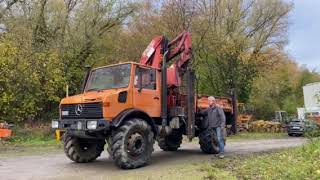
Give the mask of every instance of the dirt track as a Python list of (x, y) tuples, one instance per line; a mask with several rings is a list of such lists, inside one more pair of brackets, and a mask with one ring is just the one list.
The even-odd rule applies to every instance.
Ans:
[[(119, 169), (106, 157), (106, 153), (95, 162), (86, 164), (77, 164), (72, 162), (66, 158), (62, 151), (57, 154), (50, 154), (38, 156), (34, 155), (30, 156), (0, 158), (0, 179), (3, 180), (34, 179), (78, 179), (76, 178), (85, 179), (112, 179), (112, 175), (118, 175), (121, 173), (126, 173), (134, 171), (137, 173), (142, 173), (147, 170), (151, 171), (156, 169), (157, 171), (163, 167), (168, 167), (180, 164), (194, 162), (199, 162), (207, 160), (213, 156), (201, 153), (198, 144), (187, 143), (182, 145), (182, 148), (176, 152), (166, 152), (160, 151), (158, 147), (153, 154), (150, 165), (146, 167), (134, 170), (124, 171)], [(302, 138), (283, 138), (285, 139), (257, 140), (233, 142), (227, 143), (226, 150), (226, 155), (246, 154), (276, 150), (281, 148), (285, 148), (299, 146), (306, 142), (306, 140)]]

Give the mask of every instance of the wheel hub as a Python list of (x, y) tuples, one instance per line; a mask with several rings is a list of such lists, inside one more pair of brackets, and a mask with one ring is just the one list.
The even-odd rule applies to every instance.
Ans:
[(127, 146), (128, 152), (130, 155), (134, 156), (138, 156), (143, 153), (143, 152), (145, 148), (145, 143), (142, 135), (141, 134), (136, 132), (136, 133), (131, 134), (128, 138)]

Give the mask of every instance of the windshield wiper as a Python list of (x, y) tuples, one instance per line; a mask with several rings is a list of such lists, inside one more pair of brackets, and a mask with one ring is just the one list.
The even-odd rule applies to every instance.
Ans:
[(86, 90), (86, 92), (95, 91), (99, 91), (101, 89), (97, 88), (94, 88)]

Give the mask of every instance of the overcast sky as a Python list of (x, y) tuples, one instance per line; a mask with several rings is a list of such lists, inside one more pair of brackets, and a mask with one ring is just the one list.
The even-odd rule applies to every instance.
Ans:
[(320, 72), (320, 8), (320, 0), (293, 0), (294, 4), (294, 8), (290, 15), (290, 22), (291, 24), (289, 28), (289, 43), (286, 49), (289, 52), (290, 56), (300, 64), (305, 64), (310, 69), (318, 68), (316, 69)]

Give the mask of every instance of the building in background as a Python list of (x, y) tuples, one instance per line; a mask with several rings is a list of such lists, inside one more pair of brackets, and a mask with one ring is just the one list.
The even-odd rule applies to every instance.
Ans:
[(310, 119), (314, 119), (318, 121), (319, 124), (320, 122), (320, 82), (314, 82), (316, 83), (311, 83), (306, 85), (303, 87), (304, 103), (304, 107), (302, 108), (297, 108), (298, 116), (298, 118), (303, 119), (307, 118)]
[(306, 85), (303, 87), (304, 101), (304, 106), (307, 108), (316, 107), (320, 107), (320, 82), (314, 82), (316, 83), (311, 83)]

